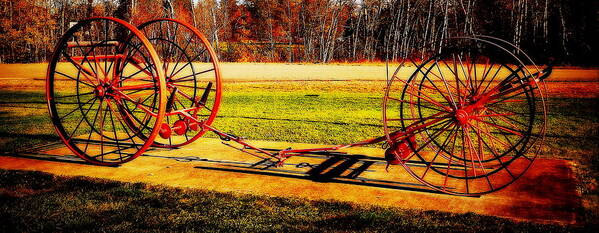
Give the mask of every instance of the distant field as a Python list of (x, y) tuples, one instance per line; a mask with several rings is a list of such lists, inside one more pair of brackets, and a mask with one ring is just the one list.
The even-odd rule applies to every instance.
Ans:
[[(357, 91), (377, 94), (382, 93), (386, 76), (385, 65), (378, 63), (360, 65), (356, 64), (296, 64), (274, 63), (221, 63), (222, 78), (225, 83), (225, 95), (230, 91), (236, 91), (237, 86), (229, 83), (237, 83), (241, 89), (244, 85), (251, 86), (255, 84), (242, 84), (246, 82), (263, 83), (277, 83), (274, 85), (266, 85), (271, 89), (309, 90), (309, 89), (325, 91), (343, 91), (352, 92)], [(549, 97), (594, 98), (599, 98), (599, 69), (590, 69), (557, 67), (547, 83)], [(43, 63), (33, 64), (0, 64), (0, 90), (44, 91), (47, 64)], [(334, 81), (376, 81), (366, 85), (358, 85), (354, 82), (345, 82), (339, 83)], [(287, 81), (320, 81), (314, 85), (306, 85), (302, 82), (283, 83)], [(396, 64), (390, 64), (391, 74)], [(256, 87), (251, 87), (255, 89), (244, 89), (244, 91), (251, 90), (257, 91)]]
[[(378, 63), (366, 64), (311, 64), (261, 63), (221, 63), (221, 70), (224, 81), (237, 81), (241, 80), (246, 81), (283, 80), (385, 80), (386, 76), (386, 68), (385, 64)], [(47, 66), (44, 62), (34, 64), (0, 64), (0, 80), (5, 79), (45, 79)], [(599, 69), (591, 69), (564, 67), (556, 67), (550, 81), (599, 81)], [(391, 75), (398, 64), (392, 62), (389, 66), (389, 71)]]

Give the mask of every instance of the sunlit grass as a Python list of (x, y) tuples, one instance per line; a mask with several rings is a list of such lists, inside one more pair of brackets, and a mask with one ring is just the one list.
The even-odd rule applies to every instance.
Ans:
[[(224, 83), (223, 99), (218, 116), (214, 124), (218, 129), (251, 139), (329, 144), (348, 143), (359, 140), (383, 135), (381, 115), (384, 82), (367, 82), (354, 81), (350, 82), (260, 82)], [(547, 100), (549, 109), (547, 139), (548, 151), (542, 157), (577, 158), (581, 155), (569, 152), (573, 150), (591, 155), (597, 149), (596, 143), (599, 129), (599, 117), (595, 106), (599, 103), (598, 99), (584, 99), (555, 98)], [(3, 91), (0, 95), (0, 103), (2, 103), (0, 132), (3, 136), (2, 150), (12, 150), (29, 143), (29, 136), (55, 138), (54, 130), (49, 119), (43, 93), (39, 91), (35, 92)], [(213, 133), (206, 137), (216, 137)]]

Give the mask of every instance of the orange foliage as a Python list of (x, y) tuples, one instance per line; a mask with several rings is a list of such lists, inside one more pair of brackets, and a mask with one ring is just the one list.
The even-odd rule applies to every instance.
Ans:
[(161, 0), (137, 0), (135, 6), (135, 7), (132, 11), (131, 23), (134, 25), (138, 25), (149, 20), (164, 17), (163, 8)]

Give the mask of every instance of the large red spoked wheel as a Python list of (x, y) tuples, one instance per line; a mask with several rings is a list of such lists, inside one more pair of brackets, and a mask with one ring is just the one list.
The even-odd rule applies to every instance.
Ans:
[(542, 81), (536, 81), (539, 71), (534, 64), (525, 65), (527, 56), (519, 51), (515, 54), (513, 46), (507, 49), (499, 45), (507, 43), (484, 37), (474, 38), (455, 38), (446, 40), (440, 49), (426, 48), (418, 55), (431, 54), (421, 59), (408, 59), (403, 62), (388, 82), (383, 105), (384, 130), (390, 147), (388, 151), (396, 156), (400, 164), (415, 178), (433, 189), (447, 193), (467, 196), (484, 194), (501, 189), (518, 179), (530, 166), (542, 147), (546, 124), (546, 115)]
[(201, 125), (210, 125), (214, 120), (217, 114), (221, 100), (221, 80), (217, 57), (208, 41), (196, 28), (185, 22), (174, 19), (155, 19), (142, 24), (138, 27), (145, 34), (156, 49), (162, 60), (166, 77), (167, 97), (167, 108), (166, 119), (161, 128), (160, 137), (156, 137), (154, 141), (155, 146), (171, 148), (178, 147), (191, 143), (201, 137), (207, 131)]
[[(89, 162), (100, 165), (114, 165), (127, 162), (139, 156), (153, 143), (153, 139), (157, 136), (166, 111), (166, 86), (163, 68), (158, 55), (151, 44), (143, 34), (133, 26), (119, 19), (102, 17), (84, 19), (67, 31), (57, 44), (48, 68), (46, 84), (47, 101), (52, 121), (62, 141), (78, 156)], [(132, 122), (135, 128), (128, 127)], [(131, 119), (141, 119), (136, 122)]]

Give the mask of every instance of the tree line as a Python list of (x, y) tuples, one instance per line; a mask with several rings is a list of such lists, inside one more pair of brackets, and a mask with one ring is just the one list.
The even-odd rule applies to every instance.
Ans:
[(594, 53), (597, 49), (597, 24), (598, 2), (591, 0), (0, 0), (0, 63), (29, 62), (43, 62), (50, 56), (55, 42), (75, 21), (94, 16), (111, 16), (123, 19), (135, 25), (154, 18), (163, 17), (177, 18), (193, 24), (205, 34), (223, 61), (277, 62), (352, 62), (389, 60), (409, 56), (425, 45), (434, 45), (448, 37), (481, 34), (498, 37), (514, 43), (542, 62), (551, 57), (559, 64), (582, 65), (597, 65), (598, 60)]

